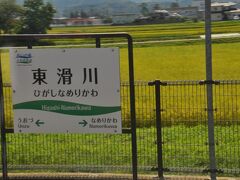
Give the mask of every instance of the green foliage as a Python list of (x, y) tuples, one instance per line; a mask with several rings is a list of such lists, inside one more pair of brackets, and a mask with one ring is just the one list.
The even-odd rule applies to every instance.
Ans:
[(141, 10), (141, 14), (144, 16), (147, 16), (149, 14), (149, 10), (147, 4), (148, 3), (141, 3), (140, 6)]
[[(155, 46), (135, 48), (134, 52), (135, 66), (135, 80), (145, 80), (147, 81), (155, 79), (166, 80), (198, 80), (205, 79), (205, 47), (203, 43), (199, 44), (195, 44), (171, 45), (167, 45), (161, 43), (157, 44)], [(238, 50), (240, 47), (240, 42), (236, 43), (223, 43), (213, 44), (213, 79), (240, 79), (240, 74), (238, 70), (239, 58)], [(127, 80), (127, 53), (126, 49), (123, 49), (121, 57), (122, 63), (122, 80)]]
[[(7, 136), (8, 150), (8, 161), (10, 165), (9, 169), (14, 168), (19, 165), (24, 166), (25, 170), (29, 170), (39, 172), (39, 170), (51, 172), (51, 171), (64, 172), (77, 172), (81, 171), (92, 172), (117, 172), (121, 170), (127, 172), (131, 172), (131, 136), (127, 134), (118, 135), (96, 134), (87, 135), (79, 134), (47, 134), (43, 135), (37, 134), (10, 134)], [(200, 125), (192, 127), (188, 127), (183, 125), (167, 127), (162, 129), (163, 138), (163, 155), (164, 167), (183, 167), (207, 169), (209, 165), (208, 150), (208, 130), (206, 125)], [(215, 126), (216, 138), (216, 154), (218, 167), (234, 169), (239, 169), (239, 149), (238, 147), (240, 135), (237, 131), (240, 125), (224, 126)], [(146, 172), (150, 173), (151, 167), (156, 167), (157, 161), (156, 127), (151, 128), (141, 128), (137, 129), (138, 157), (139, 172)], [(21, 168), (21, 172), (25, 171)]]
[[(135, 80), (148, 81), (156, 79), (165, 80), (200, 80), (205, 79), (205, 48), (204, 41), (187, 41), (185, 40), (176, 42), (172, 41), (162, 41), (154, 43), (135, 45), (134, 52)], [(135, 41), (154, 40), (170, 40), (175, 38), (192, 37), (196, 37), (203, 33), (203, 22), (197, 23), (180, 23), (168, 25), (127, 26), (102, 26), (90, 28), (88, 27), (83, 27), (55, 28), (49, 32), (54, 33), (83, 33), (96, 32), (100, 33), (105, 31), (109, 32), (126, 31), (130, 33), (134, 38)], [(240, 79), (239, 62), (239, 58), (240, 38), (234, 38), (232, 39), (221, 39), (213, 41), (213, 79)], [(145, 99), (142, 103), (136, 106), (142, 114), (138, 113), (137, 116), (138, 120), (144, 119), (145, 123), (144, 126), (150, 126), (150, 122), (155, 118), (153, 111), (149, 112), (145, 112), (144, 109), (148, 109), (150, 100)], [(239, 22), (219, 22), (217, 23), (213, 23), (213, 31), (218, 33), (231, 32), (239, 32)], [(128, 53), (125, 44), (121, 50), (121, 81), (128, 81)], [(9, 61), (9, 55), (7, 50), (0, 55), (3, 62), (4, 83), (10, 82)], [(76, 39), (62, 39), (53, 42), (61, 46), (72, 44), (82, 44), (87, 41)], [(168, 111), (168, 116), (165, 118), (172, 117), (175, 122), (170, 123), (175, 124), (181, 123), (181, 118), (184, 114), (174, 111)], [(126, 113), (124, 125), (129, 127), (130, 123), (130, 115)], [(191, 112), (187, 119), (191, 120), (198, 116), (198, 112)], [(103, 39), (102, 43), (115, 42), (113, 41)], [(8, 113), (8, 119), (12, 119), (12, 113)], [(126, 103), (121, 106), (127, 109), (127, 104)], [(227, 115), (227, 120), (231, 119), (231, 116)], [(12, 121), (7, 124), (12, 127)], [(175, 104), (168, 104), (169, 108)], [(188, 122), (188, 124), (195, 124), (195, 122)], [(141, 92), (138, 97), (142, 97)], [(8, 105), (7, 110), (12, 105)], [(145, 107), (141, 109), (141, 104)], [(121, 41), (123, 39), (117, 39)], [(103, 47), (107, 47), (105, 44)]]
[(49, 3), (44, 4), (43, 0), (26, 0), (24, 3), (24, 11), (17, 29), (17, 33), (22, 34), (45, 34), (50, 27), (51, 22), (55, 12), (56, 12), (52, 5)]
[(92, 16), (106, 18), (111, 17), (111, 15), (116, 13), (117, 12), (122, 12), (137, 13), (139, 9), (138, 5), (130, 0), (80, 0), (55, 0), (54, 6), (55, 4), (60, 10), (60, 11), (64, 9), (63, 13), (65, 17), (66, 16), (69, 17), (71, 13), (76, 11), (81, 12), (83, 9), (87, 14), (88, 16)]
[[(122, 26), (91, 26), (91, 28), (87, 27), (60, 27), (54, 28), (47, 33), (51, 34), (55, 34), (76, 33), (101, 33), (126, 32), (130, 34), (133, 38), (134, 42), (143, 41), (148, 41), (155, 40), (153, 41), (161, 40), (184, 39), (199, 39), (200, 35), (203, 35), (205, 31), (204, 26), (204, 22), (199, 22), (195, 23), (191, 22), (186, 22), (182, 23), (160, 24), (148, 25), (144, 25)], [(214, 34), (219, 33), (235, 33), (240, 32), (240, 21), (226, 21), (224, 22), (216, 22), (212, 23), (212, 27), (213, 27), (212, 31)], [(56, 45), (71, 44), (81, 44), (82, 42), (86, 42), (86, 40), (78, 39), (73, 40), (61, 40), (55, 41)], [(122, 39), (118, 39), (117, 42), (122, 41)], [(108, 42), (107, 40), (103, 42)]]
[[(202, 44), (166, 45), (159, 44), (152, 45), (149, 47), (135, 47), (134, 54), (135, 80), (139, 80), (147, 82), (155, 79), (159, 79), (163, 81), (170, 80), (201, 80), (205, 79), (205, 56), (204, 58), (205, 48), (203, 42)], [(238, 52), (240, 47), (240, 42), (236, 43), (221, 43), (213, 44), (213, 79), (240, 79), (239, 62), (239, 56)], [(204, 109), (205, 101), (201, 100), (202, 96), (197, 97), (197, 92), (202, 92), (205, 90), (196, 87), (191, 91), (191, 95), (188, 89), (186, 96), (191, 98), (183, 100), (180, 107), (188, 107), (189, 112), (183, 111), (180, 112), (173, 108), (176, 107), (175, 101), (166, 100), (164, 106), (168, 107), (168, 111), (164, 112), (164, 119), (171, 120), (166, 122), (164, 120), (164, 125), (168, 126), (177, 125), (182, 123), (190, 125), (199, 124), (199, 121), (195, 121), (198, 117), (202, 117), (202, 114), (205, 113)], [(154, 107), (152, 106), (153, 102), (154, 91), (145, 87), (144, 92), (140, 87), (136, 86), (136, 96), (137, 120), (144, 123), (138, 124), (138, 127), (150, 127), (155, 118)], [(121, 81), (128, 81), (128, 52), (126, 48), (121, 48), (120, 58)], [(124, 113), (124, 120), (123, 124), (126, 128), (130, 126), (130, 114), (128, 110), (128, 89), (124, 88), (122, 94), (126, 96), (122, 98), (122, 107), (126, 113)], [(4, 83), (10, 83), (9, 55), (7, 51), (1, 53), (2, 65), (3, 65)], [(7, 126), (12, 128), (12, 119), (11, 96), (6, 94), (6, 105), (5, 109), (9, 111), (6, 112), (6, 118), (8, 119)], [(221, 112), (215, 112), (220, 121), (216, 121), (217, 124), (223, 124), (231, 121), (233, 115)], [(228, 105), (223, 103), (231, 100), (233, 93), (231, 93), (231, 96), (226, 96), (218, 101), (218, 105), (220, 109), (227, 109)], [(240, 111), (234, 110), (235, 117), (239, 117)], [(180, 90), (172, 88), (171, 92), (177, 94)], [(169, 95), (165, 93), (163, 94), (174, 97), (174, 95)], [(235, 90), (238, 87), (232, 85)], [(240, 103), (237, 99), (234, 103)], [(197, 109), (191, 109), (194, 105)], [(229, 112), (233, 112), (231, 109)]]
[[(11, 168), (16, 168), (24, 164), (27, 169), (43, 170), (68, 171), (94, 171), (111, 171), (115, 172), (123, 169), (130, 172), (131, 160), (131, 137), (127, 134), (115, 135), (98, 134), (94, 135), (66, 134), (43, 135), (33, 134), (9, 134), (7, 138), (8, 148), (8, 159)], [(163, 97), (162, 107), (166, 110), (162, 111), (163, 129), (163, 149), (164, 167), (186, 167), (207, 169), (209, 164), (208, 151), (208, 131), (204, 97), (204, 86), (193, 86), (191, 90), (178, 90), (174, 89), (168, 90), (169, 86), (166, 86), (167, 90), (162, 89)], [(196, 41), (192, 43), (186, 40), (182, 42), (166, 42), (150, 43), (146, 45), (138, 45), (134, 50), (135, 79), (149, 81), (154, 79), (167, 80), (194, 80), (205, 79), (205, 50), (204, 41)], [(238, 106), (239, 102), (237, 85), (230, 85), (226, 88), (216, 89), (222, 85), (217, 85), (213, 90), (220, 95), (215, 97), (214, 105), (218, 110), (215, 114), (215, 124), (222, 126), (215, 126), (217, 167), (232, 169), (239, 169), (239, 151), (238, 146), (240, 137), (238, 117), (240, 113), (238, 109), (230, 109)], [(196, 38), (204, 32), (204, 23), (183, 23), (159, 25), (137, 26), (96, 27), (92, 28), (86, 27), (55, 28), (49, 33), (111, 32), (124, 31), (128, 32), (133, 36), (135, 41), (154, 40), (167, 40), (189, 38)], [(138, 127), (137, 131), (139, 171), (148, 171), (157, 164), (156, 151), (155, 107), (153, 103), (154, 89), (141, 90), (136, 88), (136, 103), (137, 123)], [(239, 62), (239, 54), (240, 42), (239, 38), (229, 39), (213, 40), (213, 79), (240, 79)], [(239, 22), (234, 21), (230, 22), (221, 22), (213, 23), (213, 33), (237, 32), (240, 30)], [(124, 46), (121, 50), (121, 81), (128, 81), (128, 63), (127, 58), (128, 52)], [(125, 98), (129, 95), (127, 89), (121, 92), (124, 97), (122, 101), (122, 109), (126, 112), (123, 116), (123, 127), (130, 127), (129, 101)], [(7, 121), (7, 127), (13, 127), (12, 116), (11, 94), (4, 90), (5, 100), (5, 113)], [(4, 82), (10, 82), (9, 61), (9, 54), (5, 50), (0, 54), (3, 66)], [(76, 39), (55, 41), (59, 44), (80, 44), (86, 42)], [(175, 100), (181, 96), (183, 100)], [(176, 105), (176, 101), (181, 102)]]
[(13, 29), (16, 22), (16, 18), (20, 15), (21, 11), (21, 7), (16, 4), (15, 0), (0, 0), (0, 35), (2, 30), (3, 33), (11, 33)]

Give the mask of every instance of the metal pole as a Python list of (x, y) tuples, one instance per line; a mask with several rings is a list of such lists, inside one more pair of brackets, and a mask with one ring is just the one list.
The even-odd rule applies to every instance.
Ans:
[(138, 179), (137, 160), (137, 149), (136, 124), (136, 119), (135, 100), (135, 95), (134, 76), (134, 71), (133, 52), (133, 41), (131, 36), (128, 36), (128, 49), (129, 67), (129, 73), (130, 91), (130, 101), (131, 119), (132, 138), (132, 166), (133, 180), (137, 180)]
[[(4, 102), (3, 89), (2, 72), (1, 57), (0, 60), (0, 102), (1, 124), (1, 142), (2, 158), (2, 176), (3, 180), (7, 180), (8, 179), (7, 166), (7, 156), (6, 139), (6, 131), (5, 126), (4, 109)], [(1, 51), (0, 53), (0, 58), (1, 56)]]
[(32, 49), (32, 44), (31, 40), (28, 40), (27, 43), (27, 47), (28, 49)]
[(97, 37), (96, 40), (96, 48), (101, 48), (101, 41), (99, 37)]
[(213, 95), (212, 66), (212, 49), (211, 30), (211, 0), (205, 0), (205, 26), (206, 54), (206, 78), (208, 83), (207, 84), (207, 100), (208, 120), (208, 128), (209, 146), (209, 150), (210, 168), (211, 178), (212, 180), (216, 180), (216, 161), (215, 154), (214, 125), (213, 103)]
[(160, 180), (164, 180), (163, 171), (163, 166), (162, 149), (162, 132), (161, 127), (162, 129), (161, 116), (161, 104), (160, 93), (161, 95), (160, 88), (161, 82), (158, 80), (156, 80), (155, 83), (155, 90), (156, 108), (156, 118), (157, 136), (157, 142), (158, 160), (158, 176)]

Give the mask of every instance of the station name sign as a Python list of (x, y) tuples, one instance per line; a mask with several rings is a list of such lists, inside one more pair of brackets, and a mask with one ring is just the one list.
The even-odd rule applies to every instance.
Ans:
[(11, 61), (11, 73), (13, 93), (14, 129), (14, 133), (106, 133), (117, 134), (122, 132), (120, 92), (120, 79), (119, 52), (118, 48), (83, 48), (79, 49), (10, 49)]

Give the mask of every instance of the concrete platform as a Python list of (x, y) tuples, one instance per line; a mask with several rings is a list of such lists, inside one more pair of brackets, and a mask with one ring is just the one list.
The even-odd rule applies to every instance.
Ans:
[[(120, 174), (100, 173), (97, 174), (93, 173), (9, 173), (9, 179), (12, 180), (27, 180), (31, 179), (40, 180), (132, 180), (132, 175), (128, 174)], [(164, 179), (165, 180), (210, 180), (210, 176), (188, 176), (166, 175)], [(158, 180), (160, 179), (153, 175), (139, 175), (139, 180)], [(236, 178), (232, 177), (219, 177), (218, 180), (240, 180), (240, 177)]]

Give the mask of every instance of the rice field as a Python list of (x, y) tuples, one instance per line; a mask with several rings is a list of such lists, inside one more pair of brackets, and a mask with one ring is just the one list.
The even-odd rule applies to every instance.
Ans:
[[(138, 81), (147, 81), (156, 79), (165, 80), (200, 80), (205, 79), (205, 49), (204, 44), (192, 44), (194, 45), (164, 46), (153, 45), (150, 47), (136, 47), (134, 50), (135, 79)], [(239, 56), (240, 42), (235, 42), (233, 43), (221, 43), (213, 44), (213, 78), (216, 79), (228, 80), (231, 79), (239, 79), (240, 77), (239, 65), (240, 61)], [(121, 81), (128, 81), (128, 71), (127, 48), (121, 48), (120, 60), (121, 70)], [(7, 51), (3, 51), (1, 55), (4, 77), (3, 81), (7, 83), (11, 81), (10, 78), (9, 55)]]
[[(130, 171), (131, 163), (131, 139), (127, 133), (119, 136), (107, 135), (64, 135), (60, 134), (48, 135), (31, 134), (27, 135), (12, 134), (7, 136), (8, 148), (8, 159), (11, 170), (50, 171), (56, 171), (77, 172), (81, 171), (94, 172), (117, 172)], [(162, 116), (164, 125), (163, 136), (164, 168), (174, 167), (186, 169), (193, 169), (203, 170), (209, 167), (208, 150), (207, 121), (205, 108), (206, 104), (205, 86), (201, 87), (194, 85), (172, 88), (168, 85), (162, 92), (163, 111)], [(134, 54), (135, 79), (140, 85), (154, 79), (188, 82), (205, 79), (205, 47), (203, 41), (192, 42), (186, 41), (180, 42), (157, 43), (142, 45), (134, 45)], [(216, 121), (219, 122), (215, 128), (216, 134), (216, 152), (218, 168), (224, 169), (232, 175), (239, 176), (240, 171), (239, 156), (239, 120), (240, 114), (238, 105), (240, 104), (239, 83), (217, 86), (214, 90), (216, 96), (214, 103), (218, 110), (215, 114)], [(188, 22), (187, 23), (137, 26), (115, 26), (54, 28), (49, 32), (50, 34), (75, 33), (127, 32), (132, 35), (135, 41), (183, 39), (199, 38), (204, 32), (204, 22), (194, 23)], [(136, 104), (137, 114), (137, 128), (139, 167), (143, 172), (153, 173), (150, 170), (156, 167), (156, 139), (154, 94), (153, 87), (136, 88), (137, 100)], [(213, 78), (223, 80), (240, 79), (239, 60), (240, 39), (222, 39), (213, 42)], [(228, 22), (213, 22), (213, 33), (240, 33), (240, 22), (236, 21)], [(128, 81), (128, 71), (127, 50), (125, 46), (120, 46), (121, 82)], [(5, 83), (11, 83), (9, 63), (9, 54), (7, 50), (1, 50), (1, 60)], [(123, 90), (122, 106), (123, 110), (123, 127), (129, 127), (130, 123), (128, 99), (128, 88)], [(7, 126), (12, 128), (11, 93), (5, 99)], [(57, 45), (78, 45), (89, 41), (77, 40), (60, 40), (53, 42)], [(111, 39), (104, 42), (113, 42)]]

